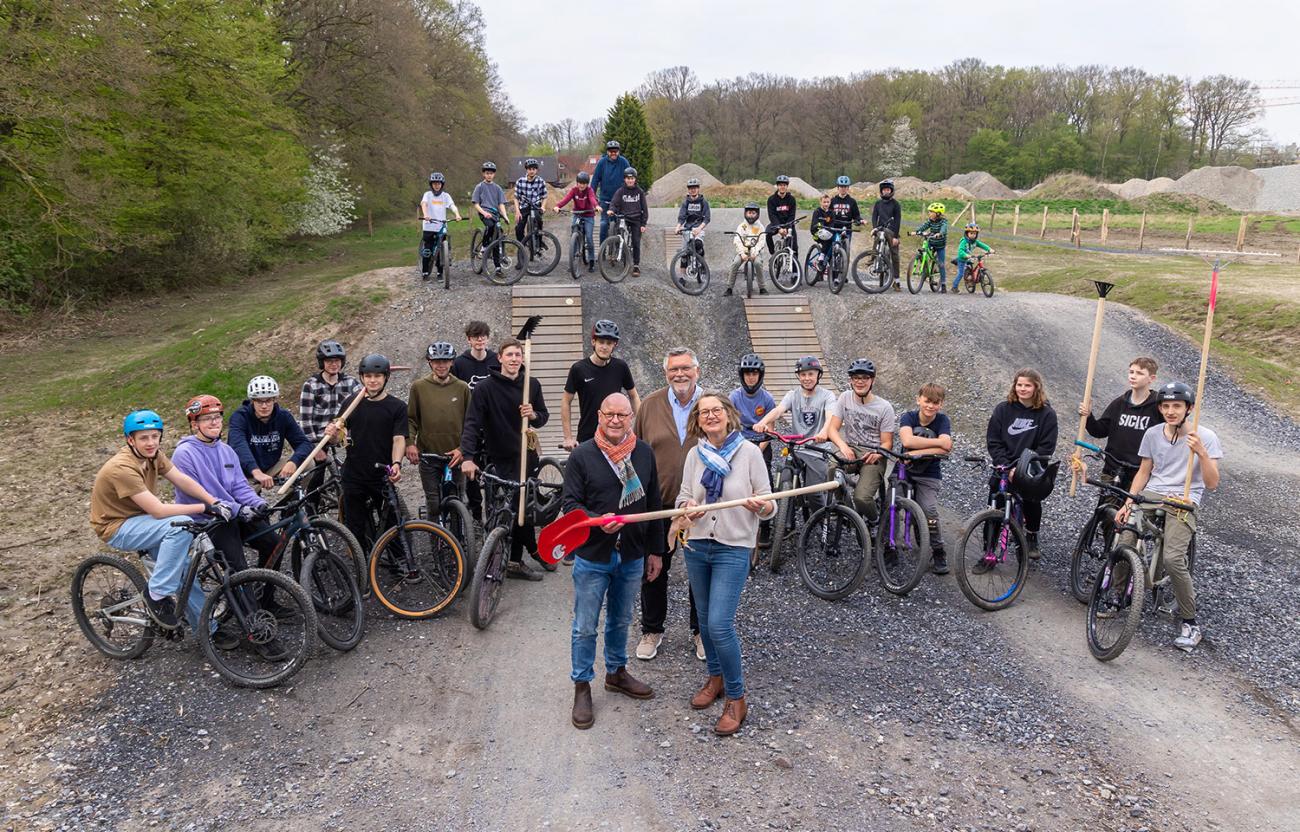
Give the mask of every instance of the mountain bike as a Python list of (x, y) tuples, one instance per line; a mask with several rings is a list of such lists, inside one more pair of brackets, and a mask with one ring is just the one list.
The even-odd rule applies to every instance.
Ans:
[[(185, 610), (194, 588), (210, 587), (200, 613), (196, 637), (207, 660), (223, 678), (240, 687), (268, 688), (285, 682), (301, 669), (312, 651), (317, 625), (312, 602), (298, 583), (279, 572), (258, 568), (233, 571), (207, 535), (221, 520), (176, 519), (171, 524), (193, 534), (188, 563), (175, 602), (182, 620), (169, 627), (158, 620), (146, 604), (147, 581), (138, 569), (118, 554), (99, 553), (86, 558), (76, 569), (71, 584), (72, 611), (80, 629), (94, 647), (109, 658), (136, 659), (148, 649), (157, 635), (173, 640), (181, 638)], [(236, 637), (239, 645), (229, 651), (218, 648), (213, 639), (218, 625)]]
[(778, 224), (776, 228), (789, 228), (789, 234), (783, 235), (779, 234), (773, 235), (774, 249), (768, 264), (769, 276), (774, 286), (783, 293), (791, 293), (798, 289), (803, 279), (803, 270), (795, 249), (796, 224), (808, 217), (802, 216), (782, 224)]
[(583, 232), (582, 223), (583, 219), (591, 219), (594, 227), (594, 218), (587, 218), (573, 213), (566, 209), (558, 212), (559, 214), (572, 215), (570, 227), (570, 242), (568, 262), (571, 277), (576, 280), (580, 278), (580, 271), (584, 269), (589, 271), (595, 266), (594, 251), (589, 251), (586, 242), (586, 236)]
[[(955, 570), (958, 583), (963, 593), (976, 606), (991, 611), (1003, 609), (1013, 603), (1023, 589), (1028, 569), (1028, 550), (1023, 524), (1023, 510), (1020, 496), (1010, 489), (1010, 474), (1015, 465), (990, 465), (990, 469), (998, 478), (997, 490), (989, 500), (989, 508), (976, 513), (967, 520), (957, 554)], [(967, 456), (965, 461), (982, 465), (989, 465), (982, 456)]]
[(746, 284), (746, 298), (753, 298), (753, 291), (760, 267), (755, 258), (757, 254), (756, 250), (762, 235), (749, 235), (729, 230), (725, 235), (738, 237), (746, 250), (746, 254), (751, 255), (740, 264), (744, 275)]
[(933, 235), (928, 233), (909, 232), (909, 236), (918, 236), (922, 238), (922, 243), (917, 252), (909, 261), (907, 268), (907, 284), (909, 292), (917, 295), (928, 282), (931, 292), (940, 292), (941, 284), (938, 271), (938, 262), (932, 244)]
[(632, 252), (631, 233), (622, 214), (613, 215), (617, 221), (615, 229), (600, 246), (598, 254), (598, 265), (603, 277), (610, 283), (617, 283), (624, 280), (632, 267)]
[(849, 266), (848, 233), (854, 224), (826, 223), (814, 235), (814, 240), (805, 259), (804, 274), (805, 282), (811, 286), (820, 281), (823, 275), (829, 275), (828, 284), (832, 293), (838, 295), (847, 279)]
[(670, 279), (675, 287), (687, 295), (697, 296), (706, 291), (710, 281), (710, 271), (704, 255), (694, 244), (698, 241), (702, 245), (702, 236), (694, 236), (689, 228), (681, 232), (675, 232), (683, 241), (682, 248), (675, 254), (670, 263), (669, 270)]
[[(491, 234), (487, 234), (483, 228), (475, 228), (471, 238), (470, 251), (471, 264), (475, 273), (481, 275), (487, 271), (488, 280), (497, 285), (511, 285), (519, 281), (524, 275), (526, 256), (521, 244), (506, 235), (503, 229), (509, 226), (508, 219), (495, 210), (486, 209), (496, 221)], [(494, 267), (488, 271), (487, 266), (489, 259)]]
[(859, 471), (864, 461), (844, 459), (832, 451), (810, 444), (805, 450), (824, 456), (838, 465), (828, 473), (839, 487), (826, 493), (829, 501), (809, 517), (800, 535), (796, 555), (796, 563), (801, 579), (813, 594), (826, 600), (842, 600), (860, 587), (872, 560), (872, 546), (868, 527), (855, 508), (851, 475)]
[[(392, 614), (409, 619), (424, 619), (437, 614), (447, 607), (461, 590), (466, 575), (465, 560), (458, 541), (447, 529), (430, 520), (410, 519), (391, 479), (383, 479), (383, 505), (396, 522), (378, 537), (369, 555), (368, 578), (375, 596)], [(375, 463), (376, 468), (388, 469), (384, 463)]]
[(914, 498), (916, 490), (907, 476), (908, 464), (941, 459), (945, 455), (926, 455), (900, 454), (881, 446), (865, 446), (866, 451), (880, 454), (895, 461), (892, 473), (886, 478), (877, 498), (879, 508), (876, 547), (876, 565), (885, 589), (896, 595), (907, 595), (920, 583), (927, 567), (927, 560), (930, 552), (928, 524), (923, 510)]
[[(307, 506), (309, 516), (337, 516), (341, 521), (341, 464), (338, 459), (337, 446), (330, 444), (325, 447), (326, 458), (324, 462), (314, 463), (316, 467), (321, 469), (320, 482), (307, 493)], [(310, 482), (315, 476), (310, 470), (301, 478)]]
[(559, 240), (553, 233), (542, 228), (540, 222), (541, 206), (524, 206), (525, 216), (524, 234), (522, 242), (525, 258), (525, 270), (529, 275), (538, 276), (548, 275), (558, 264), (561, 252)]
[(432, 453), (420, 453), (421, 462), (434, 468), (439, 490), (436, 506), (423, 505), (419, 512), (419, 519), (432, 519), (452, 533), (458, 541), (466, 559), (466, 573), (472, 573), (477, 553), (475, 530), (470, 512), (456, 485), (448, 456)]
[[(767, 437), (778, 445), (775, 491), (785, 491), (825, 480), (826, 472), (823, 457), (806, 450), (805, 446), (812, 444), (814, 439), (800, 435), (784, 435), (770, 432)], [(796, 533), (800, 523), (806, 524), (811, 515), (824, 504), (824, 494), (800, 496), (779, 500), (777, 510), (772, 520), (769, 565), (772, 572), (779, 573), (791, 547), (798, 544)]]
[[(1099, 493), (1098, 503), (1081, 530), (1071, 557), (1070, 588), (1073, 595), (1080, 603), (1087, 604), (1091, 599), (1093, 582), (1100, 568), (1114, 544), (1114, 518), (1124, 500), (1104, 490)], [(1118, 459), (1095, 444), (1076, 440), (1075, 445), (1092, 452), (1084, 455), (1092, 459), (1099, 459), (1103, 456), (1120, 467), (1120, 480), (1108, 482), (1122, 486), (1131, 480), (1138, 467)], [(1106, 482), (1106, 475), (1102, 476), (1101, 481)]]
[[(447, 227), (449, 222), (463, 221), (465, 217), (460, 220), (439, 220), (431, 218), (422, 218), (422, 222), (436, 223), (441, 224), (436, 232), (437, 236), (432, 246), (426, 245), (422, 238), (420, 254), (422, 279), (428, 282), (430, 273), (436, 273), (437, 279), (441, 281), (445, 289), (450, 289), (450, 266), (452, 262), (451, 250)], [(424, 265), (428, 261), (432, 267), (431, 272), (424, 272)]]
[(994, 295), (995, 287), (992, 275), (985, 266), (983, 260), (990, 254), (986, 252), (969, 256), (963, 276), (963, 283), (968, 293), (973, 293), (978, 285), (985, 296), (990, 298)]
[(873, 244), (871, 248), (860, 253), (854, 259), (852, 265), (852, 273), (855, 283), (867, 294), (878, 294), (889, 290), (894, 284), (897, 278), (893, 268), (892, 247), (887, 229), (876, 228), (872, 230)]
[[(1127, 647), (1140, 622), (1145, 601), (1145, 590), (1150, 585), (1153, 605), (1159, 610), (1174, 602), (1170, 576), (1163, 571), (1164, 527), (1169, 514), (1193, 510), (1188, 504), (1173, 498), (1156, 500), (1146, 495), (1131, 493), (1096, 479), (1086, 478), (1085, 482), (1101, 489), (1119, 499), (1135, 501), (1128, 522), (1117, 527), (1117, 533), (1130, 533), (1134, 542), (1121, 541), (1114, 546), (1098, 572), (1089, 602), (1086, 625), (1086, 636), (1090, 653), (1100, 661), (1109, 661), (1118, 657)], [(1188, 551), (1188, 571), (1194, 567), (1195, 537), (1194, 533)]]
[[(519, 488), (526, 489), (525, 516), (535, 527), (544, 525), (557, 517), (563, 483), (563, 470), (555, 460), (544, 457), (539, 463), (538, 473), (522, 482), (499, 477), (489, 470), (482, 471), (479, 476), (483, 481), (485, 506), (488, 518), (486, 537), (475, 566), (469, 594), (471, 623), (478, 629), (486, 629), (494, 618), (502, 596), (511, 548), (514, 525), (517, 518)], [(560, 482), (555, 482), (555, 474), (558, 470)]]

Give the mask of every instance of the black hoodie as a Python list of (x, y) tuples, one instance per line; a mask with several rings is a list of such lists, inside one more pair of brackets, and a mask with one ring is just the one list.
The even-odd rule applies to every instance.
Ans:
[(875, 202), (872, 209), (871, 224), (873, 228), (886, 228), (893, 232), (896, 236), (900, 234), (902, 213), (900, 203), (892, 197), (888, 199), (882, 198)]
[[(523, 369), (513, 381), (495, 369), (474, 388), (464, 422), (460, 448), (465, 457), (471, 459), (481, 454), (491, 463), (502, 464), (518, 463), (520, 448), (520, 423), (519, 407), (523, 404)], [(535, 429), (544, 426), (549, 418), (539, 381), (535, 378), (530, 378), (530, 403), (536, 413), (529, 425)]]
[(1032, 449), (1036, 454), (1051, 455), (1055, 451), (1058, 435), (1057, 416), (1049, 403), (1038, 409), (1031, 409), (1017, 402), (1003, 401), (996, 406), (989, 420), (986, 435), (987, 446), (993, 465), (1015, 465), (1024, 449)]
[[(1149, 427), (1162, 423), (1157, 395), (1149, 391), (1146, 400), (1140, 405), (1131, 404), (1131, 391), (1114, 399), (1107, 407), (1099, 419), (1089, 414), (1086, 421), (1086, 431), (1094, 437), (1109, 438), (1106, 449), (1111, 454), (1135, 467), (1141, 464), (1138, 452), (1143, 436)], [(1120, 466), (1107, 455), (1103, 469), (1104, 473), (1115, 475), (1120, 474)]]

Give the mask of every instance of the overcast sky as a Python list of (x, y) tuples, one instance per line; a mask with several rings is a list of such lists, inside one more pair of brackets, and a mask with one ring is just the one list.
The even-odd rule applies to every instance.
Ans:
[[(581, 122), (604, 113), (618, 94), (635, 89), (652, 70), (680, 64), (690, 65), (704, 82), (756, 71), (807, 78), (889, 68), (934, 69), (966, 56), (1005, 66), (1104, 64), (1137, 66), (1147, 71), (1197, 77), (1222, 73), (1261, 82), (1286, 82), (1295, 89), (1262, 90), (1264, 99), (1300, 98), (1300, 67), (1296, 67), (1291, 43), (1300, 27), (1300, 1), (1228, 2), (1221, 0), (1103, 0), (1073, 4), (982, 0), (978, 3), (842, 2), (698, 0), (694, 2), (562, 0), (478, 0), (486, 19), (487, 47), (510, 97), (530, 126), (572, 116)], [(1266, 109), (1261, 124), (1279, 142), (1300, 142), (1300, 103)]]

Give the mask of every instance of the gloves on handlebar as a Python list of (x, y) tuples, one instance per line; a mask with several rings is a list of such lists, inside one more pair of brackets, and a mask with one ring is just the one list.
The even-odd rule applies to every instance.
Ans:
[(249, 523), (265, 519), (270, 513), (270, 508), (269, 504), (264, 503), (259, 506), (251, 506), (245, 505), (240, 507), (237, 517), (240, 521)]
[(235, 517), (235, 512), (233, 507), (228, 503), (221, 501), (215, 501), (207, 506), (207, 513), (218, 518), (224, 522), (228, 522)]

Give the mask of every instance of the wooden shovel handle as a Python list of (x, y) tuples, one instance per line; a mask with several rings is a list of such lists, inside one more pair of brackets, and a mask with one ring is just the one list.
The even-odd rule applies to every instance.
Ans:
[[(277, 497), (281, 497), (288, 493), (298, 478), (304, 473), (314, 467), (316, 454), (322, 451), (324, 447), (330, 440), (330, 436), (326, 435), (321, 438), (305, 461), (285, 483), (275, 492)], [(352, 402), (335, 421), (345, 422), (359, 404), (367, 396), (363, 387), (357, 393)]]
[(592, 525), (604, 525), (612, 522), (633, 523), (672, 518), (688, 514), (715, 511), (744, 505), (750, 499), (768, 501), (832, 490), (839, 486), (834, 480), (779, 492), (697, 506), (666, 509), (650, 512), (605, 518), (592, 518)]

